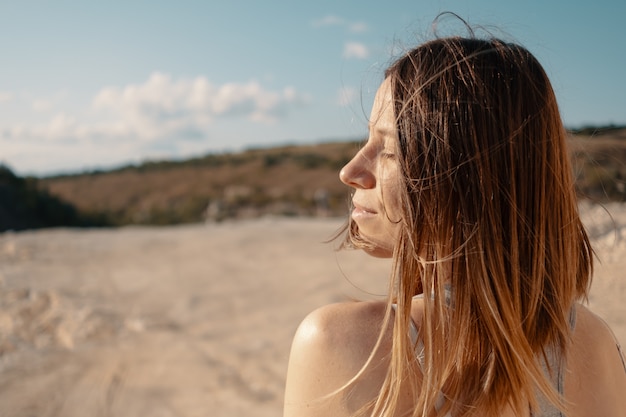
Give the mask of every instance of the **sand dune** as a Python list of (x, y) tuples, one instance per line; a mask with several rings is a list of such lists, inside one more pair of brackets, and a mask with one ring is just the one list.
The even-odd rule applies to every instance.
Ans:
[[(281, 414), (283, 388), (291, 337), (303, 315), (319, 305), (352, 297), (372, 298), (384, 293), (389, 261), (373, 259), (357, 252), (333, 252), (333, 245), (322, 243), (342, 224), (340, 219), (265, 219), (251, 221), (161, 228), (126, 228), (115, 230), (48, 230), (0, 235), (0, 416), (122, 416), (275, 416)], [(611, 324), (622, 344), (626, 344), (626, 282), (621, 275), (626, 268), (626, 206), (608, 205), (609, 213), (600, 207), (583, 205), (583, 213), (602, 263), (598, 265), (590, 302), (591, 307)]]

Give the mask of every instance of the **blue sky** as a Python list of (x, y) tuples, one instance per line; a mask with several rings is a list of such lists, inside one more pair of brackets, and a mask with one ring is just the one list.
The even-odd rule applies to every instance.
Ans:
[[(429, 38), (433, 18), (441, 11), (451, 10), (475, 25), (488, 26), (492, 32), (523, 44), (539, 58), (551, 77), (568, 128), (591, 124), (626, 124), (626, 24), (626, 1), (618, 0), (587, 2), (572, 1), (440, 0), (386, 1), (210, 1), (26, 1), (0, 2), (0, 161), (21, 175), (41, 175), (111, 167), (153, 159), (182, 158), (202, 154), (289, 143), (307, 143), (363, 137), (366, 130), (366, 115), (383, 70), (397, 52)], [(459, 24), (445, 25), (449, 33), (460, 34)]]

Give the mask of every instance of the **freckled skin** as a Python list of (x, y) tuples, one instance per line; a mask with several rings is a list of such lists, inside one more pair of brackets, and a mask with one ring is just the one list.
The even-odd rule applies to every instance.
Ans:
[(398, 237), (400, 213), (398, 190), (398, 185), (401, 179), (397, 158), (397, 136), (389, 83), (387, 79), (382, 84), (375, 97), (370, 119), (370, 133), (366, 144), (340, 172), (341, 181), (354, 188), (353, 203), (355, 208), (352, 213), (352, 217), (359, 227), (360, 234), (374, 245), (375, 249), (369, 254), (380, 257), (390, 257)]

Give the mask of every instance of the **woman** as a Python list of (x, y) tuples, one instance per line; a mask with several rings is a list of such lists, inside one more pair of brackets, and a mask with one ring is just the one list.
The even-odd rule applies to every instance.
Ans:
[(397, 416), (626, 416), (626, 371), (618, 344), (606, 324), (578, 302), (586, 298), (592, 276), (592, 249), (579, 217), (563, 127), (552, 87), (542, 67), (525, 48), (493, 39), (444, 38), (425, 43), (404, 55), (387, 70), (372, 107), (369, 140), (340, 173), (341, 180), (355, 190), (346, 244), (374, 255), (393, 259), (388, 302), (360, 302), (329, 305), (312, 312), (299, 327), (292, 346), (285, 396), (285, 416), (350, 416), (354, 415)]

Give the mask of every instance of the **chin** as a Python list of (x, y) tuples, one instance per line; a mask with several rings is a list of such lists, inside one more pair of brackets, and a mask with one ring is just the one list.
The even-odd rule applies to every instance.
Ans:
[(389, 248), (385, 248), (376, 246), (374, 246), (370, 248), (363, 249), (367, 254), (373, 257), (380, 258), (392, 258), (393, 256), (393, 250)]
[(371, 256), (379, 258), (393, 258), (394, 248), (398, 238), (388, 231), (373, 230), (374, 231), (361, 227), (356, 221), (352, 221), (350, 228), (351, 228), (350, 235), (356, 242), (360, 242), (355, 246)]

